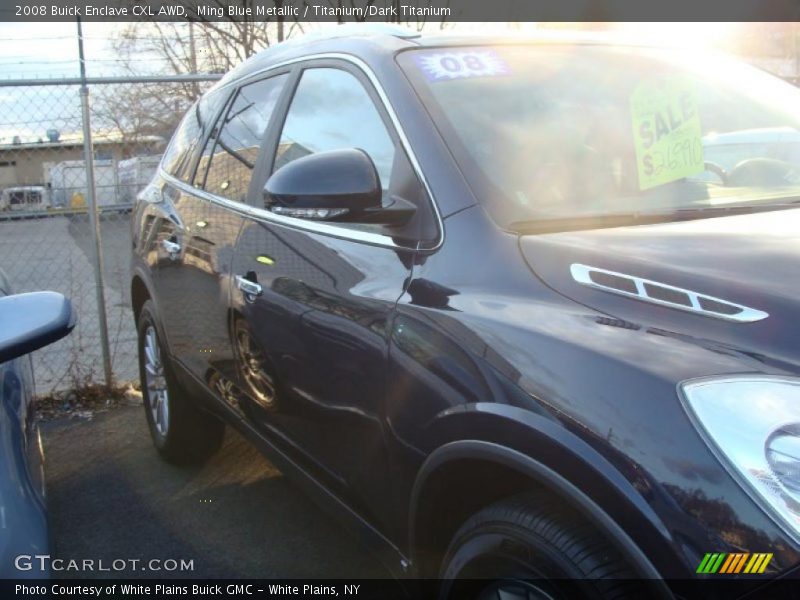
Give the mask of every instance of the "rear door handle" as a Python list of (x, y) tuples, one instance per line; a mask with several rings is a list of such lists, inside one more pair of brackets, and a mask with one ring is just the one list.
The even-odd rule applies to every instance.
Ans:
[(262, 286), (258, 283), (251, 280), (246, 277), (237, 275), (235, 279), (238, 290), (239, 289), (244, 293), (247, 300), (252, 302), (255, 297), (262, 295), (263, 291)]

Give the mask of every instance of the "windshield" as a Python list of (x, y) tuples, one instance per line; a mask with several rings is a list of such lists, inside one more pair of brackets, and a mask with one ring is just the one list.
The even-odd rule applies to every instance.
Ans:
[(724, 206), (765, 206), (794, 200), (800, 193), (800, 90), (772, 76), (728, 58), (662, 49), (592, 45), (504, 46), (417, 49), (400, 54), (398, 61), (423, 99), (471, 186), (501, 224), (508, 227), (544, 220), (669, 213)]

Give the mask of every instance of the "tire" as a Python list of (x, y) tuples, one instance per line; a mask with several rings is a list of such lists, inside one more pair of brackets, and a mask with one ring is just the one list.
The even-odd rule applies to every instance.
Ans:
[(479, 600), (542, 599), (550, 600), (580, 598), (600, 599), (604, 600), (649, 597), (620, 553), (576, 511), (551, 495), (536, 493), (526, 493), (493, 504), (474, 515), (457, 531), (446, 552), (441, 573), (442, 585), (439, 598), (475, 598)]
[(169, 463), (182, 465), (202, 463), (219, 449), (223, 440), (225, 425), (219, 419), (195, 406), (191, 398), (177, 382), (166, 351), (158, 333), (154, 307), (151, 300), (147, 300), (142, 307), (137, 324), (140, 379), (146, 417), (153, 443), (163, 459)]

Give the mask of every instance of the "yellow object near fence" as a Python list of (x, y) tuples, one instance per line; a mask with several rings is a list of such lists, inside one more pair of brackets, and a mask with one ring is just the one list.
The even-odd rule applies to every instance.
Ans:
[(76, 192), (72, 194), (70, 201), (70, 208), (75, 209), (86, 208), (87, 205), (84, 197), (81, 192)]

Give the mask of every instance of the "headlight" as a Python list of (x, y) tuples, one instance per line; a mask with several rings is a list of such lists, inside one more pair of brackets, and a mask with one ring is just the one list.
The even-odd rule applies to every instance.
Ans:
[(733, 475), (758, 502), (787, 527), (789, 533), (800, 539), (800, 380), (776, 377), (743, 375), (734, 377), (694, 380), (683, 383), (679, 388), (687, 411), (713, 451)]

